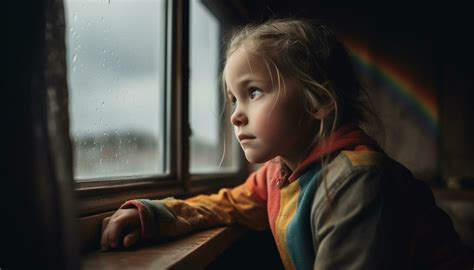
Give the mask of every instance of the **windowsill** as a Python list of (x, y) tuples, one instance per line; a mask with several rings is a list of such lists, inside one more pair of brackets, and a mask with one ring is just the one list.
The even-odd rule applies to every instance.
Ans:
[(216, 228), (198, 232), (176, 239), (172, 241), (151, 246), (144, 246), (136, 249), (106, 252), (95, 251), (84, 256), (82, 269), (86, 270), (93, 269), (204, 269), (207, 265), (213, 261), (236, 241), (246, 233), (247, 229), (237, 226), (224, 227)]

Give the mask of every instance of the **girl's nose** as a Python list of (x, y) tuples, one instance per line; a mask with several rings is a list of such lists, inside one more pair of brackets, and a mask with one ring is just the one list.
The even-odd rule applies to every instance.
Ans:
[(235, 126), (239, 126), (246, 125), (248, 121), (248, 119), (246, 115), (242, 111), (237, 108), (236, 108), (234, 112), (232, 113), (231, 118), (231, 123)]

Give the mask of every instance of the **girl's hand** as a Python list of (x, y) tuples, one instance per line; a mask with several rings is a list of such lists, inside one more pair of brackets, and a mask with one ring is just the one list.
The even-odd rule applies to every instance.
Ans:
[(120, 209), (115, 212), (111, 217), (104, 218), (102, 224), (101, 249), (102, 251), (106, 251), (110, 249), (117, 248), (121, 246), (127, 248), (133, 245), (139, 241), (141, 232), (140, 227), (140, 220), (138, 210), (135, 208), (129, 208), (125, 209)]

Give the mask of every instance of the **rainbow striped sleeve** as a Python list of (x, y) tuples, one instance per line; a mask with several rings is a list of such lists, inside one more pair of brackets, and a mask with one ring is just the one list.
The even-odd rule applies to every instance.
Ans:
[(269, 225), (266, 204), (267, 199), (266, 192), (267, 167), (264, 166), (249, 176), (245, 183), (234, 188), (223, 188), (217, 194), (207, 195), (200, 195), (185, 200), (181, 200), (173, 198), (168, 198), (160, 200), (132, 200), (125, 203), (121, 208), (135, 207), (139, 210), (141, 225), (141, 233), (143, 238), (147, 240), (181, 235), (195, 230), (237, 223), (254, 230), (261, 230), (268, 229)]

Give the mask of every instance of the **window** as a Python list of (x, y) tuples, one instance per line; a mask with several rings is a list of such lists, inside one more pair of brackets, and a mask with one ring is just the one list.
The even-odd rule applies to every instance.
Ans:
[(67, 39), (68, 75), (70, 98), (71, 135), (74, 141), (75, 180), (81, 180), (163, 174), (165, 171), (165, 127), (165, 69), (166, 9), (164, 0), (140, 0), (88, 1), (66, 0), (66, 16), (68, 24)]
[(125, 200), (136, 198), (186, 197), (198, 193), (215, 191), (220, 187), (238, 184), (245, 179), (246, 170), (229, 122), (229, 114), (224, 106), (220, 83), (222, 33), (227, 31), (220, 17), (216, 16), (200, 0), (107, 0), (103, 1), (65, 0), (65, 7), (67, 32), (66, 36), (70, 114), (70, 131), (73, 142), (76, 189), (78, 193), (80, 215), (88, 215), (115, 209)]
[(190, 81), (189, 85), (190, 97), (190, 121), (192, 133), (190, 142), (191, 146), (190, 153), (190, 168), (192, 173), (203, 173), (217, 171), (235, 170), (236, 166), (235, 151), (236, 142), (233, 136), (228, 136), (229, 131), (224, 123), (229, 120), (224, 113), (223, 100), (222, 95), (219, 91), (220, 87), (219, 65), (220, 61), (219, 57), (221, 48), (220, 25), (216, 17), (199, 1), (190, 1), (190, 8)]

